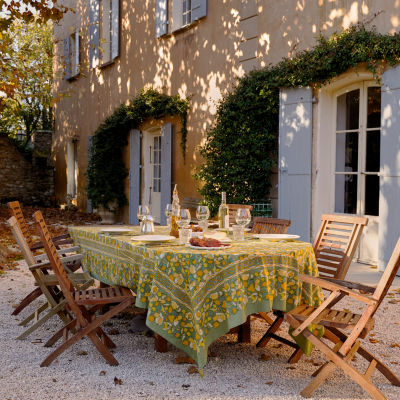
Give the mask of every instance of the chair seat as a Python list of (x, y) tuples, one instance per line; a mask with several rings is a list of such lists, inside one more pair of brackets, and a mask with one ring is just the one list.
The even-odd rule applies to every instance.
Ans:
[[(353, 329), (356, 324), (360, 320), (361, 316), (360, 314), (356, 314), (349, 311), (337, 310), (326, 308), (314, 322), (324, 326), (337, 328), (342, 329)], [(287, 313), (293, 316), (300, 321), (304, 321), (311, 313), (317, 309), (317, 307), (310, 306), (306, 305), (301, 305)], [(374, 327), (374, 319), (370, 318), (365, 327), (365, 334)]]
[[(85, 273), (74, 273), (68, 274), (69, 277), (74, 284), (81, 285), (91, 280), (94, 282), (90, 275), (88, 273), (84, 272)], [(48, 275), (44, 275), (42, 280), (45, 285), (48, 286), (55, 286), (59, 285), (58, 277), (54, 274), (50, 274)], [(35, 285), (37, 285), (37, 282), (35, 282)]]
[(120, 302), (128, 298), (132, 298), (133, 296), (132, 292), (128, 289), (123, 287), (107, 287), (105, 288), (92, 289), (84, 290), (78, 290), (74, 292), (74, 299), (76, 303), (80, 305), (101, 304), (106, 304)]

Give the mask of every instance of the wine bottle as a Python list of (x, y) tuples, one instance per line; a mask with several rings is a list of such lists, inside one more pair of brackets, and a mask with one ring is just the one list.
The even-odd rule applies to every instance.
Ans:
[(221, 201), (219, 208), (218, 216), (219, 220), (219, 225), (220, 229), (228, 229), (229, 227), (229, 210), (227, 205), (226, 204), (226, 192), (222, 192)]
[(177, 224), (177, 219), (179, 215), (180, 210), (179, 197), (178, 198), (177, 184), (175, 184), (173, 192), (172, 208), (171, 219), (171, 228), (170, 235), (172, 236), (179, 237), (178, 225)]

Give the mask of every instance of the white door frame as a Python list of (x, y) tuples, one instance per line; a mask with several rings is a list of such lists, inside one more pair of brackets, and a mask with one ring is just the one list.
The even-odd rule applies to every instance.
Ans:
[[(360, 81), (334, 92), (334, 115), (332, 127), (331, 158), (333, 161), (333, 167), (331, 175), (331, 184), (333, 196), (333, 211), (335, 208), (335, 202), (334, 198), (335, 194), (336, 160), (336, 139), (337, 101), (338, 97), (344, 94), (358, 89), (360, 94), (359, 110), (358, 147), (357, 173), (353, 174), (357, 176), (357, 196), (356, 215), (361, 216), (367, 216), (369, 220), (368, 226), (364, 230), (356, 255), (359, 262), (376, 264), (378, 261), (378, 240), (379, 216), (365, 215), (365, 180), (366, 175), (379, 175), (379, 173), (366, 173), (366, 164), (367, 112), (368, 88), (380, 86), (374, 81), (367, 81)], [(380, 126), (379, 128), (368, 128), (368, 130), (381, 130)]]

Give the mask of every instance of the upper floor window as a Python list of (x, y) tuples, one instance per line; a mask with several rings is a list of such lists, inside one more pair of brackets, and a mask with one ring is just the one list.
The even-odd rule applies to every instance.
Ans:
[(77, 30), (68, 36), (64, 40), (64, 78), (68, 80), (74, 78), (78, 76), (80, 72), (80, 40), (79, 31)]
[[(160, 37), (179, 30), (204, 17), (207, 15), (207, 0), (173, 0), (169, 2), (166, 0), (156, 0), (156, 36)], [(169, 10), (169, 5), (171, 5), (171, 10)]]
[(182, 22), (182, 26), (184, 26), (189, 25), (192, 21), (191, 16), (192, 12), (191, 5), (191, 0), (183, 0), (183, 4), (182, 17), (183, 15)]
[(119, 0), (90, 0), (89, 15), (90, 27), (89, 25), (90, 46), (89, 50), (90, 56), (90, 68), (94, 68), (98, 66), (110, 64), (119, 54)]

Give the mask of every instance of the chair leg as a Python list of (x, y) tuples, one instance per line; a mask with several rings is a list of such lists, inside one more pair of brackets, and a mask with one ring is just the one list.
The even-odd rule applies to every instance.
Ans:
[[(106, 313), (97, 318), (96, 318), (85, 326), (80, 328), (72, 337), (66, 340), (58, 347), (42, 362), (41, 367), (47, 366), (68, 348), (82, 338), (87, 335), (109, 364), (113, 366), (118, 365), (118, 361), (113, 356), (101, 341), (96, 334), (97, 328), (104, 322), (120, 312), (131, 304), (133, 300), (129, 299), (123, 301), (111, 309)], [(63, 333), (59, 331), (50, 341), (54, 340), (55, 336), (61, 337)]]
[(76, 325), (77, 324), (77, 320), (75, 319), (68, 324), (63, 327), (54, 334), (44, 345), (44, 347), (52, 347), (59, 339), (63, 337), (63, 334), (66, 329), (68, 330), (72, 330)]
[[(367, 379), (354, 368), (349, 362), (353, 358), (354, 354), (359, 348), (359, 342), (356, 342), (346, 357), (343, 357), (334, 351), (321, 340), (314, 335), (307, 329), (306, 329), (301, 333), (324, 354), (331, 362), (326, 364), (323, 368), (321, 368), (318, 374), (310, 383), (306, 388), (302, 390), (300, 394), (305, 397), (310, 397), (315, 390), (327, 379), (336, 366), (342, 369), (344, 373), (360, 385), (364, 390), (370, 394), (373, 399), (378, 400), (386, 400), (385, 396)], [(287, 317), (289, 323), (295, 328), (300, 326), (300, 322), (295, 319), (292, 315), (288, 314)], [(345, 359), (348, 355), (349, 360)]]
[[(65, 306), (65, 302), (61, 302), (63, 303), (60, 303), (55, 307), (51, 309), (41, 318), (31, 326), (27, 329), (19, 336), (18, 335), (17, 340), (22, 340), (29, 336), (29, 335), (37, 329), (53, 316), (59, 313), (63, 310)], [(47, 304), (46, 307), (47, 309)]]
[(282, 312), (281, 314), (280, 312), (275, 320), (264, 335), (259, 341), (256, 346), (259, 347), (265, 347), (272, 337), (271, 338), (271, 334), (273, 334), (277, 331), (278, 331), (280, 327), (284, 320)]
[[(376, 361), (376, 369), (384, 375), (392, 384), (396, 386), (400, 386), (400, 379), (392, 372), (388, 366), (378, 359), (364, 348), (360, 346), (357, 351), (358, 354), (371, 363), (371, 362)], [(329, 328), (329, 331), (338, 338), (343, 341), (347, 340), (347, 335), (335, 328)]]
[(300, 348), (297, 348), (292, 354), (288, 360), (289, 365), (290, 364), (294, 364), (298, 362), (304, 353), (303, 352)]
[(42, 295), (42, 291), (40, 287), (39, 287), (35, 289), (30, 293), (22, 300), (21, 301), (17, 308), (13, 311), (11, 315), (15, 316), (17, 315), (26, 307), (32, 302), (36, 299)]
[(22, 321), (17, 325), (22, 326), (26, 326), (28, 322), (36, 318), (37, 318), (37, 316), (48, 308), (50, 308), (52, 307), (48, 304), (50, 303), (45, 303), (37, 309)]

